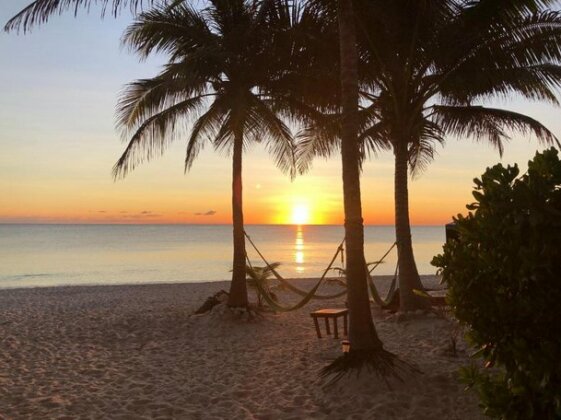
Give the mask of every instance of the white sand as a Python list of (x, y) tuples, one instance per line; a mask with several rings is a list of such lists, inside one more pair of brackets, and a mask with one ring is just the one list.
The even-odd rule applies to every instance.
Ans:
[[(446, 350), (454, 326), (448, 321), (428, 315), (398, 322), (397, 316), (375, 310), (374, 315), (377, 328), (386, 348), (420, 369), (423, 374), (400, 383), (393, 382), (393, 391), (367, 375), (343, 380), (331, 388), (324, 389), (317, 373), (340, 353), (340, 340), (317, 338), (309, 312), (320, 307), (343, 307), (344, 298), (334, 302), (316, 301), (297, 312), (268, 315), (253, 321), (229, 319), (221, 306), (204, 316), (189, 316), (208, 296), (229, 286), (225, 283), (159, 285), (75, 287), (0, 290), (0, 418), (77, 418), (292, 419), (316, 418), (335, 419), (482, 419), (476, 398), (457, 381), (457, 369), (468, 361), (466, 346), (460, 338), (458, 358), (447, 355)], [(435, 283), (434, 277), (425, 277), (425, 284)], [(290, 299), (283, 293), (281, 299)]]

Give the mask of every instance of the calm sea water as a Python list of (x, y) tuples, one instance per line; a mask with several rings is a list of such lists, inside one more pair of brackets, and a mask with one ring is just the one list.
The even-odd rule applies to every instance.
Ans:
[[(230, 278), (232, 251), (231, 226), (201, 225), (0, 225), (0, 288), (98, 284), (121, 284), (226, 280)], [(254, 225), (245, 229), (269, 262), (281, 262), (279, 270), (284, 277), (319, 277), (329, 262), (343, 237), (343, 229), (339, 226), (286, 226)], [(441, 251), (445, 238), (444, 227), (428, 227), (416, 226), (412, 232), (417, 263), (420, 274), (433, 274), (436, 269), (429, 264), (433, 256)], [(368, 226), (365, 230), (366, 261), (377, 261), (394, 241), (394, 228), (389, 226)], [(396, 255), (395, 249), (383, 264), (377, 268), (375, 274), (391, 274), (395, 271)], [(248, 242), (247, 249), (253, 264), (257, 266), (264, 265)]]

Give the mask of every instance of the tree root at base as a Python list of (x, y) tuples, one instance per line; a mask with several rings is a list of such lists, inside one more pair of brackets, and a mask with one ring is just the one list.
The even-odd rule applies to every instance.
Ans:
[(395, 378), (403, 383), (403, 375), (412, 374), (419, 374), (423, 372), (408, 363), (403, 361), (392, 353), (387, 351), (381, 348), (358, 350), (351, 350), (350, 352), (339, 357), (320, 371), (320, 378), (329, 378), (325, 386), (331, 386), (347, 375), (356, 374), (356, 378), (364, 371), (374, 374), (383, 380), (388, 388), (392, 389), (388, 379)]

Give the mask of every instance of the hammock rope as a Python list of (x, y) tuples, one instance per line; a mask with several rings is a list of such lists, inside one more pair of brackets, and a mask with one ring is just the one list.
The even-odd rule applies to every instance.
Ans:
[(375, 303), (379, 306), (383, 308), (388, 307), (394, 299), (394, 296), (397, 291), (396, 287), (397, 283), (398, 271), (398, 264), (396, 264), (396, 268), (394, 274), (390, 287), (386, 296), (386, 298), (382, 298), (375, 285), (370, 271), (367, 270), (367, 277), (369, 285), (370, 292)]
[(387, 252), (383, 255), (379, 261), (377, 261), (373, 268), (369, 269), (368, 273), (371, 274), (371, 272), (375, 270), (384, 260), (389, 254), (397, 244), (397, 242), (394, 242), (390, 247)]
[(375, 303), (383, 308), (388, 306), (392, 301), (397, 290), (396, 289), (399, 265), (397, 261), (393, 278), (389, 289), (385, 299), (381, 297), (374, 283), (371, 273), (380, 265), (393, 249), (393, 248), (397, 246), (397, 242), (394, 242), (388, 250), (376, 264), (370, 269), (366, 268), (367, 272), (367, 277), (369, 285), (370, 292)]
[[(271, 296), (269, 292), (260, 282), (256, 281), (255, 284), (258, 291), (267, 303), (275, 310), (281, 312), (287, 312), (299, 309), (304, 306), (313, 299), (324, 300), (337, 298), (344, 296), (347, 292), (346, 288), (341, 292), (331, 295), (316, 295), (317, 291), (326, 278), (327, 274), (331, 269), (337, 257), (341, 254), (341, 261), (344, 261), (344, 247), (345, 239), (342, 240), (338, 247), (329, 264), (318, 281), (311, 290), (303, 290), (293, 285), (279, 274), (259, 250), (248, 234), (244, 230), (244, 234), (255, 251), (273, 274), (278, 281), (289, 290), (302, 297), (302, 300), (290, 307), (282, 306)], [(377, 289), (372, 278), (371, 274), (385, 259), (398, 243), (394, 242), (380, 260), (376, 262), (373, 268), (369, 269), (365, 266), (370, 292), (375, 303), (382, 307), (387, 307), (392, 300), (396, 291), (396, 287), (398, 270), (398, 264), (396, 268), (387, 296), (383, 299)], [(253, 269), (250, 259), (246, 252), (246, 258), (249, 268)]]

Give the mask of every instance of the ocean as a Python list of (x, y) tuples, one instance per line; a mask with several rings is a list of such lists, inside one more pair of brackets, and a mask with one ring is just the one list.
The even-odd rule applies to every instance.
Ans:
[[(214, 281), (230, 279), (232, 251), (232, 227), (225, 225), (0, 225), (0, 288), (84, 285), (133, 284)], [(330, 261), (343, 237), (343, 228), (339, 226), (248, 225), (245, 229), (269, 263), (280, 262), (279, 273), (287, 278), (319, 277)], [(431, 258), (441, 251), (445, 238), (444, 226), (413, 226), (412, 234), (416, 260), (420, 274), (435, 274), (435, 268), (430, 265)], [(366, 226), (365, 231), (365, 252), (367, 261), (378, 261), (395, 240), (394, 226)], [(385, 275), (394, 273), (396, 261), (395, 248), (372, 274)], [(254, 266), (265, 265), (248, 242), (247, 251)], [(339, 258), (335, 265), (342, 265)]]

